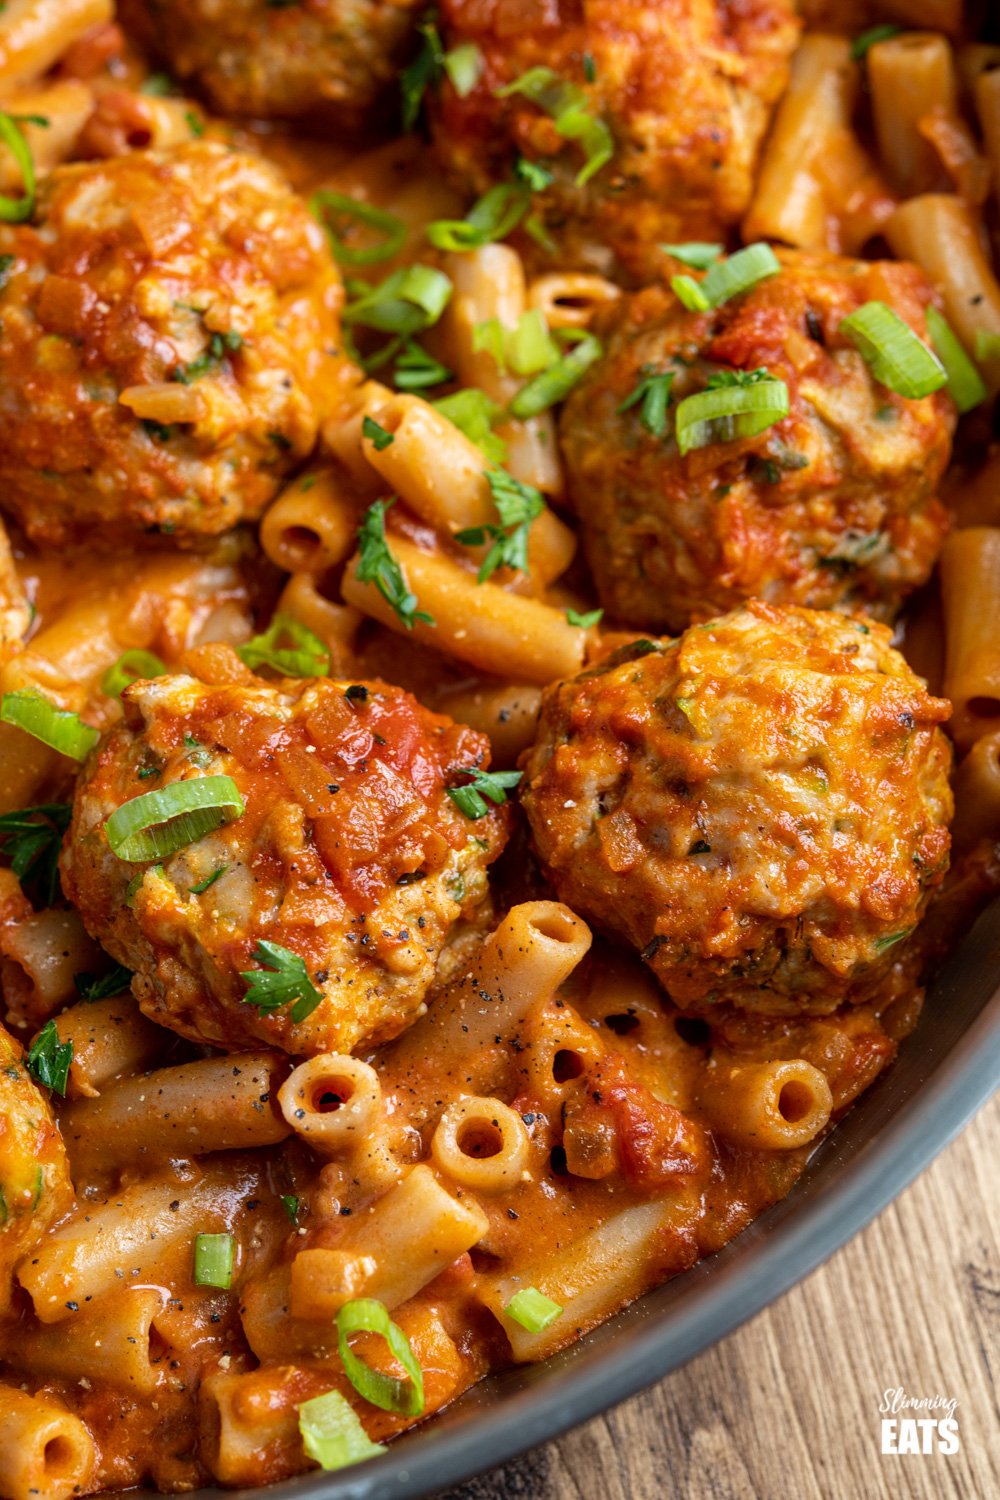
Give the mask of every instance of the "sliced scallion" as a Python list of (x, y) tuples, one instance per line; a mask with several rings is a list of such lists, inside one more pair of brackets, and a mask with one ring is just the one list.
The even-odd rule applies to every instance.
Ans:
[(198, 776), (176, 782), (140, 795), (119, 806), (106, 821), (105, 830), (111, 850), (123, 861), (136, 863), (163, 859), (242, 815), (245, 805), (236, 784), (229, 775)]
[(386, 1451), (384, 1445), (373, 1443), (368, 1437), (355, 1411), (339, 1392), (332, 1390), (298, 1405), (299, 1429), (305, 1453), (325, 1471), (334, 1471), (377, 1456)]
[(671, 276), (670, 281), (671, 287), (678, 299), (688, 311), (704, 311), (709, 309), (712, 305), (699, 283), (688, 275), (680, 274)]
[(164, 675), (167, 669), (164, 663), (152, 652), (140, 649), (133, 649), (124, 652), (102, 678), (102, 692), (109, 697), (120, 698), (123, 690), (137, 680), (151, 679)]
[(942, 314), (934, 306), (929, 306), (926, 315), (928, 332), (934, 349), (947, 374), (948, 389), (960, 413), (964, 414), (982, 403), (988, 397), (988, 390), (981, 376), (956, 335)]
[(227, 1289), (231, 1286), (235, 1257), (235, 1241), (233, 1235), (226, 1233), (207, 1233), (197, 1235), (194, 1244), (194, 1264), (193, 1281), (197, 1285)]
[[(310, 210), (326, 231), (332, 254), (342, 264), (353, 266), (371, 265), (390, 259), (400, 251), (406, 239), (406, 224), (396, 216), (344, 194), (328, 190), (318, 190), (309, 199)], [(380, 237), (370, 244), (356, 245), (350, 243), (348, 232), (351, 225), (364, 227)]]
[(483, 391), (477, 388), (465, 388), (432, 403), (435, 409), (449, 420), (495, 464), (503, 465), (507, 457), (507, 443), (492, 430), (492, 425), (503, 409)]
[(463, 220), (437, 220), (430, 223), (425, 230), (427, 240), (438, 249), (451, 252), (464, 252), (504, 239), (518, 224), (529, 206), (531, 193), (525, 185), (518, 183), (500, 183), (489, 189), (473, 206)]
[(562, 1315), (563, 1308), (536, 1288), (532, 1286), (517, 1292), (504, 1308), (504, 1314), (532, 1334), (540, 1333)]
[(839, 330), (859, 351), (877, 381), (907, 399), (918, 399), (927, 396), (947, 383), (947, 374), (941, 362), (892, 307), (881, 301), (874, 300), (865, 303), (840, 323)]
[(21, 175), (24, 191), (19, 199), (0, 194), (0, 222), (21, 223), (30, 219), (34, 211), (36, 198), (36, 176), (33, 156), (19, 124), (10, 115), (0, 111), (0, 140), (10, 151)]
[(255, 671), (263, 665), (287, 677), (310, 678), (328, 675), (330, 662), (329, 652), (324, 644), (312, 631), (288, 614), (278, 612), (267, 629), (236, 649), (244, 664)]
[(787, 416), (789, 412), (789, 395), (787, 385), (781, 380), (770, 378), (751, 384), (730, 386), (706, 390), (687, 397), (678, 404), (676, 411), (676, 436), (680, 454), (716, 443), (753, 436)]
[(672, 257), (693, 268), (705, 270), (720, 258), (724, 248), (721, 243), (697, 242), (661, 244), (660, 248)]
[(77, 714), (57, 708), (50, 700), (39, 694), (28, 691), (15, 691), (4, 694), (0, 706), (0, 720), (15, 726), (59, 752), (77, 761), (83, 761), (100, 738), (99, 731), (83, 722)]
[(509, 408), (511, 415), (520, 420), (526, 420), (539, 414), (564, 399), (591, 365), (602, 355), (601, 342), (591, 333), (584, 333), (570, 350), (559, 358), (556, 363), (537, 375), (520, 389), (510, 403)]
[(613, 139), (607, 124), (593, 114), (585, 93), (578, 86), (563, 79), (550, 68), (538, 65), (496, 92), (500, 99), (520, 94), (542, 109), (552, 120), (556, 130), (564, 139), (579, 142), (585, 154), (585, 164), (576, 175), (576, 184), (581, 187), (608, 162), (613, 154)]
[(780, 263), (769, 245), (763, 242), (756, 242), (711, 265), (700, 285), (702, 291), (712, 306), (716, 307), (751, 288), (759, 282), (781, 272)]
[(388, 333), (409, 336), (429, 327), (439, 319), (452, 294), (452, 282), (442, 271), (420, 264), (415, 264), (393, 273), (380, 284), (364, 292), (345, 307), (342, 315), (344, 321)]
[[(374, 1299), (355, 1299), (341, 1307), (336, 1318), (339, 1351), (345, 1373), (353, 1386), (364, 1399), (383, 1410), (403, 1413), (407, 1415), (419, 1415), (424, 1409), (423, 1372), (403, 1331), (391, 1320), (384, 1304)], [(373, 1369), (351, 1350), (349, 1336), (356, 1332), (376, 1333), (384, 1338), (392, 1354), (404, 1368), (409, 1379), (402, 1380)]]
[(456, 46), (444, 54), (442, 61), (445, 72), (460, 98), (465, 98), (474, 89), (482, 74), (485, 64), (483, 56), (478, 46), (474, 43), (468, 42)]

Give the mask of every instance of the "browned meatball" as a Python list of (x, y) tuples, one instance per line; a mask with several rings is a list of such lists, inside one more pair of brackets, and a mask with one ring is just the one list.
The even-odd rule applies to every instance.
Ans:
[(771, 1013), (823, 1012), (870, 998), (886, 979), (948, 865), (950, 812), (949, 743), (938, 726), (950, 712), (948, 703), (932, 697), (889, 642), (889, 629), (824, 613), (752, 603), (744, 610), (686, 631), (678, 641), (642, 642), (619, 650), (597, 669), (546, 690), (536, 745), (526, 756), (522, 799), (539, 856), (560, 895), (584, 916), (638, 948), (676, 1004), (705, 1012), (724, 1004)]
[[(81, 777), (63, 859), (64, 888), (89, 930), (117, 960), (135, 971), (133, 989), (147, 1015), (184, 1035), (229, 1048), (264, 1041), (295, 1053), (339, 1051), (394, 1036), (418, 1016), (446, 939), (461, 914), (472, 917), (487, 896), (486, 868), (504, 844), (505, 821), (499, 808), (472, 822), (445, 793), (462, 769), (488, 762), (487, 739), (423, 708), (408, 693), (382, 683), (353, 684), (326, 679), (268, 684), (245, 674), (243, 680), (212, 686), (183, 675), (137, 684), (123, 693), (124, 721), (104, 738)], [(241, 816), (164, 857), (130, 862), (112, 852), (105, 825), (115, 809), (147, 792), (194, 778), (223, 775), (234, 779), (246, 807)], [(242, 975), (271, 963), (261, 941), (286, 952), (277, 962), (323, 999), (308, 1010), (309, 991), (286, 991), (278, 1008), (257, 1008)], [(295, 1015), (294, 998), (304, 998), (309, 1014)]]
[[(555, 243), (554, 260), (605, 271), (621, 267), (642, 278), (664, 260), (658, 242), (718, 238), (740, 219), (749, 202), (757, 156), (771, 108), (782, 91), (799, 30), (793, 0), (623, 0), (557, 0), (528, 8), (518, 0), (443, 0), (442, 23), (446, 45), (475, 44), (484, 59), (481, 77), (463, 99), (445, 79), (435, 109), (435, 140), (439, 155), (455, 178), (476, 193), (510, 177), (518, 154), (554, 173), (551, 185), (534, 202)], [(551, 111), (518, 93), (499, 99), (496, 93), (537, 67), (548, 68), (585, 98), (589, 112), (607, 126), (614, 146), (611, 161), (582, 185), (575, 181), (585, 159), (581, 143), (558, 133)]]
[(196, 141), (165, 154), (136, 152), (115, 160), (60, 167), (46, 181), (32, 225), (0, 227), (0, 506), (16, 515), (33, 540), (46, 545), (127, 543), (146, 530), (170, 534), (185, 542), (208, 537), (259, 516), (290, 470), (302, 462), (314, 445), (321, 415), (347, 365), (338, 348), (341, 283), (320, 229), (276, 169), (258, 158)]
[[(828, 255), (782, 252), (783, 270), (710, 312), (688, 312), (670, 291), (658, 285), (614, 304), (605, 324), (606, 352), (572, 394), (561, 416), (561, 440), (587, 551), (603, 605), (619, 620), (638, 627), (676, 631), (753, 597), (816, 608), (865, 609), (890, 619), (906, 595), (928, 578), (948, 524), (936, 491), (949, 459), (956, 414), (946, 390), (919, 400), (904, 399), (880, 384), (838, 325), (867, 300), (885, 301), (923, 338), (932, 293), (920, 270), (906, 263), (852, 261)], [(790, 416), (751, 438), (720, 442), (680, 455), (674, 436), (674, 412), (679, 401), (729, 373), (762, 370), (787, 383)], [(658, 436), (643, 419), (641, 401), (623, 407), (642, 380), (658, 372), (673, 376), (664, 431)]]
[(300, 0), (291, 4), (265, 0), (128, 0), (121, 8), (127, 24), (165, 59), (179, 78), (196, 82), (222, 113), (263, 117), (296, 117), (316, 111), (339, 125), (357, 128), (368, 122), (407, 53), (422, 0)]

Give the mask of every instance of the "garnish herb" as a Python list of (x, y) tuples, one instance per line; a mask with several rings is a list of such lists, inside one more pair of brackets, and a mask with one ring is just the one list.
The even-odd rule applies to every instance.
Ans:
[(14, 725), (50, 747), (77, 761), (83, 761), (99, 740), (99, 731), (83, 722), (77, 714), (59, 709), (48, 699), (40, 694), (28, 691), (16, 691), (4, 694), (0, 703), (0, 721)]
[(948, 378), (944, 365), (893, 308), (881, 301), (873, 300), (864, 304), (840, 323), (839, 330), (859, 351), (877, 381), (906, 399), (919, 399), (944, 386)]
[(300, 1404), (298, 1408), (300, 1433), (305, 1453), (325, 1471), (332, 1472), (382, 1454), (386, 1451), (384, 1445), (371, 1442), (353, 1408), (339, 1392), (333, 1390)]
[(437, 28), (432, 19), (427, 18), (418, 25), (417, 30), (420, 37), (419, 48), (412, 60), (399, 76), (402, 100), (401, 120), (403, 132), (408, 133), (414, 128), (420, 115), (425, 93), (428, 87), (436, 86), (440, 79), (444, 60), (442, 44)]
[(55, 1021), (50, 1019), (38, 1034), (28, 1051), (26, 1060), (28, 1071), (37, 1083), (64, 1097), (66, 1092), (69, 1072), (74, 1050), (72, 1041), (64, 1043), (60, 1041)]
[(475, 767), (464, 767), (455, 772), (472, 778), (468, 784), (446, 788), (447, 795), (467, 818), (475, 822), (489, 813), (488, 801), (498, 806), (506, 802), (506, 789), (515, 787), (520, 781), (523, 773), (518, 771), (498, 772), (488, 772)]
[(23, 194), (19, 199), (0, 194), (0, 222), (23, 223), (30, 219), (34, 211), (36, 198), (36, 176), (33, 156), (17, 120), (7, 113), (0, 111), (0, 140), (10, 151), (21, 175), (23, 186)]
[(382, 452), (394, 442), (394, 435), (385, 429), (369, 415), (365, 415), (362, 424), (362, 436), (370, 440), (377, 452)]
[(587, 97), (578, 86), (563, 79), (550, 68), (540, 66), (530, 69), (512, 82), (497, 91), (497, 97), (504, 99), (519, 93), (542, 109), (552, 120), (556, 130), (564, 139), (579, 142), (585, 154), (585, 164), (576, 175), (575, 182), (580, 187), (593, 177), (613, 156), (613, 139), (607, 124), (593, 114)]
[(286, 613), (277, 613), (267, 629), (236, 649), (244, 664), (255, 671), (263, 665), (287, 677), (310, 678), (326, 676), (329, 672), (330, 656), (325, 645), (312, 631)]
[(133, 976), (130, 970), (119, 964), (115, 964), (107, 973), (99, 976), (84, 972), (74, 975), (74, 984), (81, 999), (90, 1002), (111, 998), (129, 990)]
[[(418, 1416), (424, 1409), (423, 1373), (405, 1334), (391, 1319), (383, 1303), (374, 1299), (354, 1299), (340, 1308), (336, 1318), (339, 1352), (347, 1378), (364, 1399), (383, 1410)], [(351, 1333), (364, 1332), (377, 1334), (384, 1338), (392, 1354), (404, 1368), (408, 1379), (402, 1380), (373, 1369), (354, 1353), (348, 1341)]]
[(394, 500), (376, 500), (365, 513), (358, 531), (359, 552), (356, 572), (360, 582), (372, 582), (408, 630), (418, 621), (431, 626), (435, 624), (432, 616), (417, 609), (417, 598), (409, 589), (399, 563), (388, 547), (385, 530), (385, 513)]
[(252, 957), (262, 968), (240, 972), (248, 986), (244, 1000), (266, 1015), (290, 1005), (290, 1019), (297, 1024), (304, 1020), (322, 1003), (324, 996), (313, 984), (302, 957), (278, 944), (265, 940), (259, 940)]
[(530, 525), (544, 509), (544, 499), (538, 490), (517, 480), (504, 469), (492, 468), (485, 472), (500, 519), (499, 523), (467, 528), (457, 533), (454, 539), (464, 546), (483, 546), (489, 539), (493, 542), (482, 562), (476, 578), (481, 585), (502, 566), (525, 572), (528, 566), (527, 550)]
[(460, 98), (465, 98), (474, 89), (482, 74), (485, 65), (483, 56), (479, 48), (472, 42), (457, 45), (445, 53), (442, 60), (444, 69), (456, 92)]
[(533, 1334), (540, 1333), (562, 1315), (563, 1308), (533, 1286), (518, 1291), (504, 1308), (505, 1315)]
[(640, 369), (640, 377), (633, 389), (618, 408), (620, 414), (635, 406), (640, 405), (639, 417), (642, 423), (653, 436), (662, 437), (666, 431), (667, 421), (667, 408), (670, 401), (671, 386), (675, 378), (676, 371), (657, 372), (647, 365)]
[(120, 698), (123, 690), (137, 680), (156, 678), (165, 674), (167, 669), (164, 663), (152, 652), (140, 649), (132, 649), (123, 653), (104, 675), (101, 686), (104, 694), (110, 697)]
[(242, 815), (245, 809), (242, 797), (234, 781), (227, 774), (194, 777), (143, 793), (117, 807), (104, 824), (109, 846), (120, 860), (136, 863), (163, 859)]
[[(377, 264), (398, 254), (406, 239), (406, 224), (396, 216), (343, 194), (329, 190), (318, 190), (309, 200), (310, 211), (325, 229), (333, 257), (341, 264), (355, 267)], [(370, 231), (376, 236), (370, 243), (356, 243), (359, 228)]]
[(477, 446), (492, 463), (502, 466), (507, 456), (507, 443), (492, 431), (492, 423), (500, 416), (502, 408), (479, 388), (465, 388), (432, 403), (435, 408), (458, 428), (471, 441)]
[(588, 629), (596, 625), (602, 619), (604, 612), (603, 608), (598, 608), (586, 613), (580, 613), (569, 606), (565, 612), (567, 621), (571, 626)]
[(59, 890), (58, 857), (63, 837), (69, 824), (72, 810), (70, 804), (42, 804), (0, 815), (0, 849), (10, 860), (13, 872), (23, 886), (29, 882), (36, 885), (40, 906), (50, 907), (57, 898)]
[(194, 1257), (193, 1280), (196, 1285), (216, 1287), (222, 1289), (230, 1289), (235, 1261), (235, 1238), (227, 1233), (197, 1234), (194, 1244)]

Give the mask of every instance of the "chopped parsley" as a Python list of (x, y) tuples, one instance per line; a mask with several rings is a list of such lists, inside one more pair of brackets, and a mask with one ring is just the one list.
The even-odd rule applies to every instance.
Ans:
[(394, 500), (377, 500), (366, 511), (358, 531), (359, 550), (357, 568), (358, 581), (372, 583), (408, 630), (418, 621), (432, 626), (436, 623), (431, 615), (417, 609), (417, 599), (408, 586), (399, 563), (388, 547), (385, 530), (385, 512)]
[(460, 768), (457, 773), (471, 777), (470, 783), (446, 789), (448, 796), (465, 816), (475, 822), (489, 813), (488, 801), (499, 806), (506, 802), (506, 789), (515, 787), (520, 781), (523, 773), (519, 771), (499, 772), (487, 772), (475, 767)]
[(130, 989), (133, 972), (118, 963), (113, 968), (99, 977), (85, 971), (74, 976), (74, 982), (78, 993), (83, 1000), (90, 1002), (114, 997)]
[(251, 957), (261, 965), (260, 969), (240, 972), (248, 987), (244, 1000), (266, 1015), (290, 1005), (290, 1019), (296, 1024), (304, 1020), (323, 1002), (324, 996), (313, 984), (302, 957), (275, 943), (260, 939)]
[(362, 423), (362, 434), (371, 441), (377, 452), (382, 452), (394, 442), (394, 434), (388, 432), (377, 422), (366, 414)]
[(640, 371), (640, 377), (633, 389), (618, 408), (620, 414), (640, 404), (639, 416), (643, 425), (655, 438), (665, 435), (667, 424), (666, 412), (670, 399), (671, 386), (676, 375), (676, 371), (656, 372), (648, 366), (643, 366)]
[(480, 585), (502, 566), (525, 572), (528, 566), (527, 550), (530, 525), (544, 510), (543, 496), (536, 488), (522, 483), (503, 469), (497, 467), (486, 470), (486, 476), (500, 518), (499, 523), (464, 529), (456, 534), (455, 540), (465, 546), (481, 546), (491, 539), (492, 544), (482, 562), (477, 576)]
[(74, 1050), (72, 1041), (61, 1043), (55, 1021), (50, 1019), (38, 1034), (28, 1052), (26, 1061), (29, 1072), (36, 1082), (50, 1089), (61, 1096), (65, 1096), (69, 1072)]
[(12, 871), (22, 884), (31, 884), (35, 887), (41, 906), (50, 906), (57, 898), (59, 890), (58, 857), (63, 837), (69, 824), (72, 810), (68, 803), (37, 805), (0, 816), (0, 851), (10, 859)]
[(570, 607), (565, 610), (567, 622), (572, 626), (588, 629), (597, 624), (603, 616), (604, 611), (601, 607), (586, 613), (580, 613)]

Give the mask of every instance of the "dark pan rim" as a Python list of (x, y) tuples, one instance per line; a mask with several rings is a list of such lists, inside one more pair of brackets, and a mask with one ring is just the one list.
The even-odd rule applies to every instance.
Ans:
[[(924, 1045), (925, 1080), (879, 1120), (876, 1098), (876, 1136), (855, 1142), (848, 1165), (838, 1168), (839, 1135), (862, 1109), (858, 1104), (818, 1151), (795, 1191), (717, 1253), (635, 1304), (554, 1359), (498, 1377), (499, 1391), (477, 1404), (474, 1389), (437, 1418), (392, 1445), (386, 1456), (334, 1475), (315, 1472), (260, 1490), (229, 1492), (257, 1500), (418, 1500), (501, 1464), (631, 1397), (718, 1342), (804, 1278), (866, 1225), (928, 1165), (995, 1092), (1000, 1075), (1000, 902), (983, 915), (933, 986), (929, 1001), (946, 1007), (953, 994), (976, 989), (982, 1002), (973, 1023), (944, 1048), (920, 1027), (907, 1045)], [(650, 1298), (680, 1288), (664, 1308), (650, 1309)], [(203, 1490), (189, 1500), (218, 1500), (219, 1490)], [(863, 1098), (877, 1096), (892, 1069)], [(472, 1397), (478, 1409), (463, 1415), (460, 1408)], [(832, 1167), (833, 1185), (822, 1183)]]

